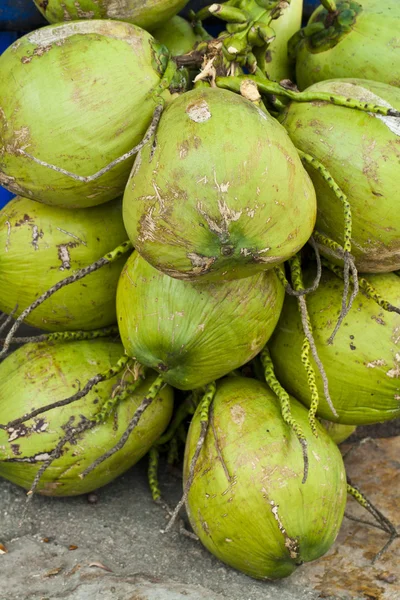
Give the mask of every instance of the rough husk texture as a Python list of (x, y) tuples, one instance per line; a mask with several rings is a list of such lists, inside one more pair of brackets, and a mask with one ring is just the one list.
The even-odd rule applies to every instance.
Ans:
[[(74, 444), (68, 443), (62, 456), (54, 461), (44, 474), (37, 490), (41, 494), (53, 496), (65, 496), (83, 494), (105, 485), (132, 466), (144, 455), (163, 432), (171, 417), (173, 405), (173, 392), (169, 386), (163, 388), (142, 416), (136, 429), (130, 436), (124, 448), (109, 458), (82, 480), (78, 476), (99, 457), (118, 442), (156, 376), (152, 373), (132, 395), (120, 404), (115, 412), (103, 423), (79, 436)], [(15, 352), (0, 365), (0, 423), (4, 424), (32, 410), (75, 394), (91, 377), (114, 366), (123, 353), (122, 344), (103, 340), (81, 342), (28, 344)], [(132, 373), (126, 372), (95, 386), (86, 397), (66, 406), (53, 409), (15, 427), (13, 432), (0, 431), (0, 475), (29, 490), (37, 472), (45, 459), (64, 435), (81, 421), (81, 414), (90, 419), (100, 410), (103, 403), (109, 399), (122, 379), (126, 382), (133, 382)], [(26, 457), (32, 457), (32, 462), (11, 462)]]
[[(392, 312), (386, 312), (373, 301), (360, 292), (331, 345), (327, 341), (336, 323), (340, 309), (344, 282), (325, 270), (318, 290), (306, 298), (317, 350), (327, 375), (331, 397), (339, 418), (335, 419), (324, 397), (322, 381), (314, 363), (320, 401), (317, 415), (329, 420), (351, 425), (361, 425), (386, 421), (400, 416), (400, 316)], [(309, 407), (311, 400), (305, 371), (301, 362), (301, 350), (304, 334), (295, 298), (286, 297), (280, 320), (276, 329), (268, 344), (279, 381), (291, 393)], [(383, 298), (396, 306), (400, 306), (400, 279), (393, 274), (370, 275), (366, 277)]]
[[(8, 314), (18, 305), (16, 316), (53, 285), (89, 265), (126, 240), (126, 234), (122, 220), (120, 199), (101, 206), (74, 211), (62, 208), (52, 207), (24, 198), (16, 197), (0, 211), (0, 310)], [(61, 289), (31, 313), (26, 319), (26, 323), (48, 331), (89, 330), (107, 326), (116, 322), (115, 297), (119, 276), (126, 258), (125, 256), (111, 264), (105, 266), (81, 280)]]
[(311, 235), (315, 221), (316, 206), (314, 189), (287, 134), (277, 121), (240, 96), (224, 90), (208, 88), (200, 88), (184, 94), (168, 106), (160, 121), (155, 149), (149, 145), (138, 155), (125, 191), (123, 205), (125, 227), (134, 246), (154, 266), (175, 278), (207, 281), (246, 277), (281, 263), (300, 249)]
[[(207, 436), (196, 466), (194, 479), (187, 502), (188, 515), (193, 528), (206, 548), (223, 561), (251, 576), (261, 579), (287, 577), (303, 562), (314, 560), (328, 551), (337, 536), (343, 516), (346, 499), (346, 476), (339, 450), (322, 427), (318, 424), (318, 438), (311, 433), (307, 418), (307, 412), (296, 400), (292, 399), (293, 415), (304, 430), (309, 446), (310, 465), (307, 482), (302, 485), (303, 469), (303, 456), (301, 447), (294, 433), (283, 421), (278, 400), (265, 384), (251, 379), (227, 378), (219, 383), (211, 409)], [(189, 466), (199, 437), (200, 421), (198, 411), (193, 418), (187, 440), (184, 469), (184, 483), (188, 476)]]
[(153, 268), (136, 251), (128, 260), (122, 272), (117, 291), (117, 317), (121, 338), (128, 355), (136, 358), (139, 362), (159, 371), (167, 382), (180, 389), (193, 389), (204, 385), (239, 367), (253, 358), (264, 346), (276, 326), (283, 305), (284, 289), (274, 272), (261, 273), (252, 277), (230, 282), (201, 284), (181, 281), (167, 276)]
[[(363, 272), (381, 272), (392, 271), (400, 268), (400, 222), (399, 213), (400, 197), (399, 178), (400, 132), (399, 118), (385, 117), (319, 102), (300, 103), (292, 102), (282, 120), (295, 146), (322, 162), (347, 196), (351, 207), (352, 217), (352, 250), (358, 269)], [(384, 83), (352, 79), (321, 82), (310, 87), (309, 92), (326, 92), (400, 109), (400, 90)], [(307, 166), (317, 194), (318, 211), (315, 229), (343, 245), (344, 217), (343, 205), (314, 168)]]
[(89, 183), (76, 181), (65, 175), (45, 167), (20, 154), (21, 149), (38, 159), (81, 176), (92, 175), (139, 143), (150, 123), (156, 102), (151, 94), (160, 81), (160, 75), (157, 54), (152, 45), (153, 39), (149, 34), (136, 26), (121, 22), (105, 21), (82, 21), (46, 27), (28, 34), (11, 45), (0, 58), (2, 85), (0, 96), (0, 184), (17, 194), (49, 204), (71, 208), (92, 206), (106, 202), (122, 194), (133, 162), (133, 158), (121, 163), (95, 181)]

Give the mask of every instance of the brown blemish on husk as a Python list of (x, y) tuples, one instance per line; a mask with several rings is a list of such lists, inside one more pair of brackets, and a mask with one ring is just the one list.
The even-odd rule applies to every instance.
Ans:
[[(285, 547), (288, 549), (291, 560), (296, 560), (299, 556), (299, 545), (297, 540), (290, 537), (287, 533), (280, 518), (278, 511), (279, 505), (275, 504), (276, 503), (272, 500), (268, 502), (271, 506), (271, 510), (278, 524), (278, 528), (284, 537), (285, 541)], [(262, 491), (265, 492), (265, 490)]]
[(193, 267), (192, 271), (195, 274), (201, 274), (206, 273), (210, 271), (212, 266), (216, 260), (216, 257), (208, 257), (195, 253), (188, 253), (187, 256), (191, 262)]
[(204, 99), (200, 99), (200, 100), (190, 104), (186, 107), (186, 112), (191, 120), (197, 123), (202, 123), (208, 121), (212, 116), (207, 103)]

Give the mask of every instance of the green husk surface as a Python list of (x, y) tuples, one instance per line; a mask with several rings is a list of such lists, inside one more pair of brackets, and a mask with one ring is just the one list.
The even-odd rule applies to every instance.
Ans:
[(337, 12), (331, 16), (322, 6), (318, 7), (309, 20), (309, 24), (320, 24), (321, 30), (315, 31), (310, 35), (305, 34), (298, 44), (294, 43), (293, 53), (296, 57), (296, 79), (300, 89), (304, 89), (316, 82), (336, 78), (354, 77), (383, 82), (400, 88), (400, 5), (398, 0), (359, 0), (336, 0)]
[[(52, 207), (21, 197), (15, 197), (0, 212), (0, 310), (8, 314), (18, 305), (17, 316), (43, 293), (59, 281), (92, 263), (126, 240), (121, 211), (121, 200), (116, 200), (101, 206), (83, 209), (77, 212), (62, 208)], [(116, 322), (115, 298), (118, 280), (126, 257), (122, 257), (115, 262), (105, 266), (83, 279), (61, 289), (33, 311), (26, 319), (26, 323), (48, 331), (89, 330), (104, 327)]]
[(184, 282), (167, 276), (153, 268), (136, 251), (128, 260), (123, 269), (117, 290), (117, 316), (121, 338), (128, 355), (136, 358), (139, 362), (159, 371), (166, 382), (180, 389), (194, 389), (207, 384), (249, 361), (261, 350), (271, 335), (278, 320), (284, 298), (284, 289), (274, 272), (263, 273), (244, 279), (221, 283), (200, 283)]
[(182, 279), (207, 281), (245, 277), (276, 266), (298, 251), (310, 236), (314, 226), (316, 209), (314, 189), (287, 134), (277, 121), (246, 99), (225, 90), (202, 87), (184, 94), (172, 102), (164, 112), (158, 128), (155, 149), (148, 146), (138, 155), (124, 194), (123, 207), (125, 227), (133, 244), (147, 261), (170, 276)]
[(107, 0), (34, 0), (37, 7), (46, 19), (51, 23), (84, 19), (110, 19), (132, 23), (149, 31), (165, 22), (179, 12), (186, 5), (187, 0)]
[[(400, 266), (400, 223), (398, 207), (400, 203), (399, 170), (400, 124), (398, 118), (380, 116), (320, 102), (302, 103), (292, 102), (281, 119), (294, 144), (301, 150), (322, 162), (348, 198), (352, 215), (352, 253), (356, 260), (356, 266), (362, 272), (383, 272), (397, 270)], [(308, 91), (322, 91), (400, 109), (400, 89), (382, 83), (353, 79), (320, 82), (310, 87)], [(343, 205), (314, 168), (307, 166), (316, 191), (318, 208), (316, 229), (343, 246), (344, 218)]]
[(198, 39), (190, 23), (178, 15), (173, 17), (165, 23), (152, 31), (152, 35), (162, 44), (168, 48), (172, 56), (177, 56), (188, 53), (192, 50)]
[[(318, 439), (311, 432), (305, 408), (292, 398), (293, 415), (304, 431), (309, 447), (310, 464), (307, 482), (302, 485), (303, 469), (303, 454), (297, 439), (292, 430), (283, 422), (277, 398), (263, 382), (236, 377), (223, 379), (218, 385), (211, 409), (207, 436), (196, 465), (194, 479), (188, 496), (187, 509), (192, 527), (208, 550), (229, 565), (259, 579), (276, 579), (288, 576), (303, 562), (314, 560), (327, 552), (337, 536), (343, 516), (346, 499), (346, 476), (340, 453), (322, 426), (318, 423)], [(199, 437), (200, 421), (198, 409), (192, 421), (187, 440), (184, 468), (184, 484), (188, 477), (189, 467)]]
[[(173, 392), (169, 386), (164, 387), (142, 416), (135, 430), (130, 436), (125, 446), (83, 479), (78, 476), (99, 457), (118, 442), (135, 412), (155, 378), (155, 374), (149, 374), (134, 394), (120, 404), (115, 412), (103, 423), (96, 426), (78, 437), (75, 444), (68, 443), (61, 457), (55, 460), (44, 473), (37, 490), (40, 494), (54, 496), (69, 496), (87, 493), (105, 485), (124, 472), (145, 455), (167, 426), (172, 414), (173, 402)], [(123, 353), (122, 344), (104, 340), (80, 341), (81, 342), (27, 344), (16, 351), (0, 364), (0, 423), (4, 424), (32, 410), (72, 395), (94, 375), (114, 366)], [(0, 475), (25, 489), (29, 489), (40, 467), (61, 438), (73, 427), (78, 425), (83, 415), (88, 419), (94, 416), (115, 391), (122, 378), (126, 382), (133, 382), (131, 372), (126, 372), (107, 381), (97, 384), (86, 397), (71, 404), (41, 414), (8, 432), (0, 429)], [(29, 457), (32, 462), (13, 462)]]
[[(335, 419), (325, 399), (320, 375), (314, 364), (319, 397), (318, 417), (350, 425), (362, 425), (386, 421), (400, 416), (400, 355), (397, 347), (400, 337), (400, 316), (393, 312), (384, 311), (375, 301), (360, 293), (336, 335), (333, 344), (327, 343), (340, 311), (344, 282), (324, 269), (320, 285), (316, 292), (307, 296), (307, 304), (317, 349), (327, 375), (331, 397), (339, 418)], [(301, 363), (301, 350), (304, 334), (295, 298), (286, 297), (280, 320), (276, 329), (268, 344), (274, 364), (277, 377), (285, 389), (309, 407), (311, 400), (306, 375)], [(396, 306), (400, 305), (400, 280), (395, 274), (367, 275), (367, 279), (384, 299)], [(311, 273), (306, 273), (306, 282), (311, 281)]]
[(133, 163), (133, 157), (119, 164), (98, 179), (90, 182), (77, 181), (63, 174), (36, 163), (30, 158), (21, 154), (23, 150), (37, 159), (81, 176), (91, 176), (139, 143), (151, 121), (152, 115), (159, 98), (155, 92), (165, 68), (166, 49), (157, 44), (150, 34), (131, 24), (114, 21), (99, 20), (95, 21), (81, 21), (45, 27), (24, 36), (9, 47), (0, 58), (2, 85), (0, 96), (0, 184), (17, 194), (49, 204), (71, 208), (81, 208), (104, 203), (122, 194)]

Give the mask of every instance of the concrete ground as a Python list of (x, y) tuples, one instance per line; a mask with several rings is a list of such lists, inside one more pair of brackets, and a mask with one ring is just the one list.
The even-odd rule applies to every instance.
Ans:
[[(0, 600), (51, 600), (59, 599), (82, 600), (226, 600), (314, 600), (318, 598), (370, 600), (400, 600), (400, 543), (397, 539), (388, 553), (373, 566), (370, 559), (387, 540), (387, 535), (377, 529), (345, 519), (340, 535), (331, 551), (319, 561), (303, 566), (288, 579), (275, 583), (257, 582), (225, 566), (206, 551), (198, 542), (181, 535), (177, 530), (167, 534), (162, 533), (167, 517), (162, 508), (152, 502), (146, 480), (146, 462), (143, 462), (113, 483), (97, 492), (97, 502), (91, 504), (86, 496), (58, 499), (36, 496), (27, 505), (24, 491), (4, 480), (0, 481), (0, 541), (7, 553), (0, 555)], [(399, 463), (400, 437), (366, 441), (355, 449), (345, 461), (350, 475), (384, 512), (400, 525), (398, 494), (400, 479)], [(176, 476), (168, 474), (163, 477), (161, 483), (166, 500), (172, 505), (180, 498), (181, 483)], [(349, 512), (366, 519), (364, 511), (350, 499)]]

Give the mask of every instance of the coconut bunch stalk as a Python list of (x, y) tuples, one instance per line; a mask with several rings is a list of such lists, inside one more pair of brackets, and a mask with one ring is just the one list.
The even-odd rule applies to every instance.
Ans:
[(302, 0), (272, 0), (263, 3), (252, 0), (235, 1), (229, 0), (227, 2), (206, 6), (196, 14), (191, 14), (193, 22), (200, 28), (203, 20), (211, 16), (226, 22), (226, 29), (214, 40), (197, 46), (192, 54), (193, 58), (203, 56), (203, 75), (207, 76), (211, 72), (219, 75), (240, 73), (244, 67), (253, 73), (258, 70), (272, 78), (278, 80), (290, 77), (292, 70), (288, 60), (286, 48), (287, 41), (301, 25)]
[(400, 28), (400, 6), (397, 0), (337, 0), (328, 2), (321, 0), (321, 5), (313, 13), (307, 25), (293, 36), (289, 44), (289, 53), (296, 66), (296, 80), (300, 89), (304, 89), (320, 81), (341, 78), (358, 78), (382, 82), (396, 87), (400, 87), (400, 49), (397, 41)]
[[(156, 373), (150, 371), (144, 372), (128, 360), (118, 361), (124, 349), (120, 343), (104, 339), (82, 341), (28, 343), (9, 356), (0, 366), (0, 475), (30, 491), (53, 496), (68, 496), (86, 493), (105, 485), (127, 470), (147, 453), (166, 428), (172, 415), (173, 401), (173, 390), (164, 384), (158, 386)], [(135, 430), (120, 450), (102, 462), (86, 477), (81, 476), (93, 462), (117, 444), (145, 399), (153, 397)], [(80, 387), (89, 378), (92, 388), (84, 394)]]

